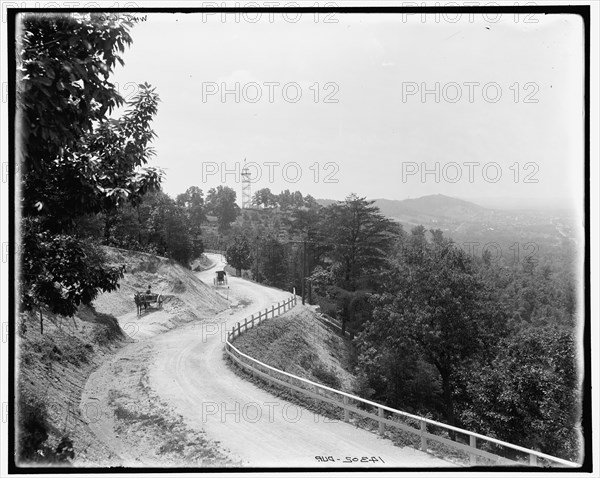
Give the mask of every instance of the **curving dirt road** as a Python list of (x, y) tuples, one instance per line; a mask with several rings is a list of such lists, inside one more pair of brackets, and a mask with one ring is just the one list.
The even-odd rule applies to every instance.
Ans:
[[(91, 377), (81, 402), (95, 400), (110, 408), (110, 388), (120, 382), (111, 374), (120, 372), (114, 365), (120, 361), (141, 368), (145, 387), (163, 407), (164, 413), (171, 413), (183, 418), (186, 428), (204, 433), (210, 444), (216, 447), (235, 464), (252, 467), (313, 467), (317, 466), (420, 467), (452, 466), (452, 464), (411, 448), (398, 448), (388, 440), (344, 422), (332, 421), (272, 395), (239, 377), (229, 369), (224, 358), (223, 346), (226, 334), (236, 322), (290, 296), (285, 292), (229, 276), (229, 288), (222, 286), (217, 291), (230, 299), (230, 308), (211, 319), (152, 336), (150, 331), (144, 331), (139, 342), (126, 347), (108, 364), (104, 365)], [(114, 424), (109, 417), (89, 424), (96, 434), (121, 456), (126, 466), (137, 466), (150, 463), (141, 443), (126, 442), (114, 432)], [(221, 266), (219, 256), (213, 255), (214, 267), (196, 275), (204, 282), (211, 285), (215, 268)], [(373, 461), (360, 463), (363, 457)]]

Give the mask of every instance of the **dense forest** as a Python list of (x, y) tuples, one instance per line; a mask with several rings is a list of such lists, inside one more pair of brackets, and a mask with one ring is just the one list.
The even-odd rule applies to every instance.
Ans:
[[(323, 208), (314, 198), (286, 190), (276, 195), (266, 188), (254, 193), (254, 209), (240, 210), (234, 189), (223, 185), (205, 192), (193, 185), (173, 198), (161, 191), (162, 170), (145, 166), (153, 154), (151, 121), (158, 109), (158, 95), (150, 85), (141, 85), (139, 94), (126, 105), (108, 79), (124, 48), (131, 43), (130, 22), (93, 15), (25, 19), (20, 70), (22, 74), (18, 104), (24, 126), (21, 229), (22, 247), (19, 287), (21, 310), (73, 315), (81, 304), (91, 304), (98, 293), (115, 290), (124, 271), (107, 265), (99, 245), (109, 245), (164, 255), (188, 266), (207, 249), (223, 250), (231, 266), (248, 278), (287, 290), (294, 288), (351, 332), (358, 395), (566, 459), (577, 460), (581, 449), (580, 437), (581, 401), (577, 325), (580, 315), (577, 305), (578, 283), (570, 261), (540, 264), (530, 259), (507, 265), (468, 255), (440, 230), (417, 226), (409, 230), (381, 214), (371, 201), (354, 194)], [(121, 118), (109, 118), (110, 111), (119, 106), (127, 107)]]

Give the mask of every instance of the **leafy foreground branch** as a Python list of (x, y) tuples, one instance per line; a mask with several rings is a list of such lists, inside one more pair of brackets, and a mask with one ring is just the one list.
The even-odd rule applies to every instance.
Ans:
[(119, 54), (132, 42), (129, 31), (133, 24), (125, 19), (117, 21), (94, 13), (49, 16), (29, 15), (24, 17), (20, 48), (18, 112), (21, 124), (22, 206), (21, 308), (25, 311), (44, 308), (54, 313), (72, 316), (81, 304), (89, 305), (99, 292), (108, 292), (116, 289), (124, 270), (107, 266), (102, 255), (90, 241), (75, 237), (74, 225), (80, 217), (101, 212), (111, 212), (124, 202), (135, 204), (149, 191), (159, 187), (163, 172), (154, 168), (142, 168), (154, 153), (150, 144), (155, 135), (149, 124), (157, 111), (158, 96), (148, 84), (140, 85), (140, 93), (128, 103), (126, 113), (120, 119), (108, 118), (108, 112), (125, 103), (108, 79), (115, 64), (123, 62)]

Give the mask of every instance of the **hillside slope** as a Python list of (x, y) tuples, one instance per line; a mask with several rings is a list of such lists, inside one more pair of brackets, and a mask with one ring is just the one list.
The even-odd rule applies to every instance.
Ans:
[[(126, 265), (125, 277), (121, 281), (119, 290), (106, 294), (101, 294), (95, 301), (95, 308), (100, 312), (116, 316), (121, 327), (128, 335), (137, 340), (169, 330), (181, 324), (200, 319), (211, 317), (228, 306), (227, 300), (197, 278), (194, 273), (169, 259), (140, 252), (136, 252), (113, 248), (104, 248), (111, 264)], [(162, 308), (152, 305), (138, 317), (133, 297), (136, 292), (144, 292), (149, 285), (153, 293), (162, 294), (165, 298)]]
[[(100, 295), (92, 307), (81, 307), (74, 317), (68, 318), (44, 312), (43, 335), (41, 331), (39, 313), (21, 313), (16, 339), (18, 388), (17, 405), (25, 413), (16, 415), (27, 446), (33, 451), (33, 459), (45, 462), (65, 436), (71, 442), (73, 457), (68, 449), (64, 454), (77, 464), (103, 464), (116, 461), (115, 454), (90, 431), (88, 423), (100, 420), (107, 411), (100, 409), (91, 403), (81, 408), (81, 395), (88, 378), (100, 365), (109, 360), (123, 347), (150, 335), (175, 327), (180, 324), (211, 317), (228, 306), (227, 301), (197, 278), (192, 272), (167, 259), (147, 254), (111, 248), (104, 248), (111, 264), (126, 265), (126, 273), (117, 291)], [(152, 308), (138, 317), (133, 297), (136, 290), (144, 290), (149, 284), (155, 292), (166, 294), (168, 300), (160, 310)]]
[(346, 369), (349, 358), (349, 345), (343, 339), (317, 320), (315, 312), (305, 306), (297, 305), (294, 309), (274, 319), (270, 319), (251, 329), (236, 339), (234, 345), (240, 350), (256, 359), (286, 372), (344, 391), (353, 392), (354, 386), (354, 376)]
[(81, 307), (76, 316), (69, 319), (44, 312), (43, 335), (40, 330), (38, 314), (20, 314), (20, 324), (16, 339), (17, 359), (16, 375), (17, 379), (16, 402), (16, 443), (23, 443), (22, 456), (25, 463), (36, 461), (46, 462), (54, 453), (63, 437), (72, 442), (74, 457), (97, 461), (112, 459), (113, 455), (108, 448), (98, 441), (85, 422), (86, 416), (95, 417), (99, 411), (91, 407), (82, 414), (79, 410), (79, 400), (88, 376), (108, 356), (131, 341), (122, 331), (114, 317), (97, 313), (93, 308)]

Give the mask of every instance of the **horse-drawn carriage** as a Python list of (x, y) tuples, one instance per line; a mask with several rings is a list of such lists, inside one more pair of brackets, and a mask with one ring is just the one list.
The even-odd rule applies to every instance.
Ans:
[(157, 304), (158, 308), (162, 307), (162, 303), (164, 302), (164, 297), (162, 294), (146, 293), (141, 293), (137, 292), (134, 297), (134, 300), (136, 304), (138, 314), (142, 313), (141, 312), (143, 306), (145, 311), (151, 304)]
[(222, 285), (226, 285), (227, 283), (227, 276), (225, 271), (223, 270), (219, 270), (214, 274), (216, 274), (214, 279), (213, 280), (214, 285), (217, 286)]

